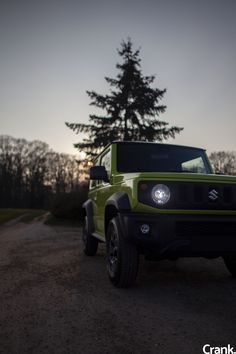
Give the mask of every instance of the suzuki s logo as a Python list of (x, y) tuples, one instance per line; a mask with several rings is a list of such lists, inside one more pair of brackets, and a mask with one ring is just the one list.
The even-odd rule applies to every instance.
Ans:
[(218, 199), (219, 195), (219, 193), (214, 189), (212, 190), (208, 193), (208, 195), (209, 199), (213, 201), (216, 201)]

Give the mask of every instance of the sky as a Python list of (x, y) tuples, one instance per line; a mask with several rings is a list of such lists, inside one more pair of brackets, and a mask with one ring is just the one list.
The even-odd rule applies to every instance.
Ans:
[(122, 61), (117, 52), (121, 42), (131, 36), (135, 49), (140, 47), (141, 67), (144, 75), (157, 75), (153, 86), (161, 89), (166, 88), (167, 92), (161, 103), (167, 104), (167, 111), (159, 117), (172, 125), (184, 127), (183, 132), (174, 139), (169, 139), (168, 143), (196, 146), (206, 148), (209, 152), (223, 150), (231, 151), (236, 149), (236, 0), (147, 0), (143, 1), (115, 0), (84, 1), (68, 0), (20, 0), (0, 0), (0, 133), (30, 140), (42, 140), (57, 152), (78, 153), (72, 144), (81, 140), (82, 136), (77, 135), (65, 126), (65, 121), (88, 123), (89, 115), (95, 112), (85, 90), (94, 90), (101, 94), (109, 93), (109, 86), (104, 79), (105, 76), (115, 77), (117, 73), (116, 63)]

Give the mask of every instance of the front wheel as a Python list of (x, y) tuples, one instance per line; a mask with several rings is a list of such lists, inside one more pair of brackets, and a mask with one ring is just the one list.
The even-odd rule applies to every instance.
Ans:
[(82, 235), (84, 244), (84, 253), (88, 256), (93, 256), (96, 254), (98, 247), (98, 240), (94, 237), (92, 235), (90, 231), (89, 232), (88, 218), (89, 217), (85, 216), (83, 227), (83, 231)]
[(124, 239), (120, 224), (118, 217), (114, 217), (109, 223), (106, 237), (107, 247), (107, 264), (108, 274), (110, 279), (114, 286), (121, 288), (125, 288), (131, 286), (135, 281), (137, 275), (138, 267), (138, 253), (137, 248), (134, 244), (129, 243)]
[(228, 270), (234, 278), (235, 276), (236, 278), (236, 257), (224, 257), (224, 262)]

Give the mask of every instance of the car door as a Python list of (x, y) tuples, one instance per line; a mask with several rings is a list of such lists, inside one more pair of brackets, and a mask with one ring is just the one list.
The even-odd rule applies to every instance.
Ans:
[(105, 205), (107, 200), (111, 194), (111, 185), (110, 181), (111, 173), (111, 148), (109, 148), (109, 149), (105, 151), (100, 160), (100, 165), (105, 167), (107, 172), (109, 181), (107, 182), (103, 181), (99, 181), (97, 189), (97, 194), (96, 198), (97, 204), (97, 230), (98, 234), (104, 237), (104, 221)]
[[(98, 228), (98, 222), (97, 218), (98, 214), (97, 199), (97, 195), (99, 187), (99, 181), (95, 180), (90, 180), (89, 193), (89, 199), (91, 199), (93, 206), (93, 221), (95, 229), (95, 232), (97, 232)], [(98, 166), (99, 164), (100, 158), (96, 160), (95, 159), (94, 166)]]

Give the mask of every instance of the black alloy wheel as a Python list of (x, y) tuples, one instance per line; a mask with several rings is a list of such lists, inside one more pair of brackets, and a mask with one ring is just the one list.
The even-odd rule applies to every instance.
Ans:
[(119, 218), (115, 217), (109, 223), (106, 237), (107, 247), (107, 265), (108, 275), (110, 279), (114, 286), (121, 288), (125, 288), (133, 285), (136, 279), (138, 268), (138, 260), (139, 260), (137, 248), (134, 244), (130, 243), (124, 239), (120, 225)]

